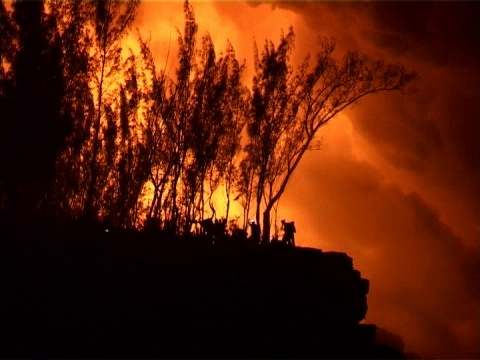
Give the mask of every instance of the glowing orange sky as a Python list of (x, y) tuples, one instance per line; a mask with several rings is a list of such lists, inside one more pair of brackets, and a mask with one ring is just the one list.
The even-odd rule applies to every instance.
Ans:
[[(324, 139), (323, 150), (307, 154), (280, 204), (279, 217), (296, 220), (298, 244), (329, 250), (345, 251), (354, 258), (355, 265), (371, 283), (367, 320), (400, 335), (405, 343), (405, 350), (432, 357), (479, 357), (479, 274), (478, 144), (480, 112), (478, 102), (479, 76), (478, 41), (472, 40), (479, 20), (479, 3), (334, 3), (293, 3), (193, 2), (200, 34), (210, 31), (218, 52), (224, 49), (227, 38), (231, 41), (239, 58), (247, 60), (246, 80), (251, 77), (254, 36), (260, 48), (265, 38), (277, 41), (281, 30), (293, 25), (297, 36), (294, 62), (302, 59), (308, 51), (314, 51), (317, 35), (336, 35), (338, 50), (353, 49), (390, 61), (403, 63), (421, 75), (414, 95), (387, 94), (371, 97), (336, 119), (319, 133)], [(146, 2), (141, 4), (136, 24), (144, 34), (151, 33), (153, 50), (159, 65), (164, 66), (170, 45), (168, 69), (172, 67), (177, 37), (175, 28), (183, 29), (182, 3)]]

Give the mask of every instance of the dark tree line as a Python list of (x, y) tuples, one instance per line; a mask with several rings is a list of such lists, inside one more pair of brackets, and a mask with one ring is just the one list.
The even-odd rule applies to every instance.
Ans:
[[(335, 42), (330, 39), (320, 39), (316, 53), (295, 68), (290, 61), (295, 39), (293, 28), (281, 37), (278, 46), (267, 40), (260, 53), (255, 45), (253, 86), (249, 90), (242, 81), (245, 63), (238, 60), (230, 42), (222, 53), (217, 53), (209, 33), (199, 37), (193, 9), (187, 2), (184, 6), (185, 22), (183, 32), (178, 31), (178, 65), (173, 76), (156, 67), (148, 42), (138, 36), (139, 54), (126, 48), (124, 39), (133, 34), (131, 27), (138, 5), (138, 0), (120, 1), (14, 1), (10, 10), (0, 1), (0, 208), (19, 216), (41, 212), (89, 221), (99, 221), (121, 228), (137, 228), (152, 226), (177, 234), (191, 232), (194, 225), (206, 217), (229, 218), (232, 201), (239, 201), (244, 208), (243, 227), (252, 214), (263, 227), (263, 242), (269, 242), (271, 215), (305, 152), (315, 147), (318, 130), (340, 112), (366, 95), (381, 91), (403, 90), (414, 76), (402, 67), (369, 60), (352, 51), (339, 60), (334, 55)], [(226, 211), (221, 213), (215, 208), (214, 193), (225, 198)]]

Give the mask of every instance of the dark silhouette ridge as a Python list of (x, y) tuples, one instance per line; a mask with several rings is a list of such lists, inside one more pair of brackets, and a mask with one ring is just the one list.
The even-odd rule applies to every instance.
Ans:
[(143, 232), (108, 229), (99, 224), (86, 227), (83, 223), (47, 218), (37, 218), (17, 224), (5, 216), (1, 219), (2, 259), (2, 324), (1, 357), (13, 358), (249, 358), (404, 358), (401, 350), (375, 343), (376, 325), (359, 323), (366, 315), (369, 284), (353, 267), (352, 259), (344, 253), (288, 246), (282, 244), (258, 245), (225, 237), (213, 243), (205, 234), (174, 239), (153, 231)]

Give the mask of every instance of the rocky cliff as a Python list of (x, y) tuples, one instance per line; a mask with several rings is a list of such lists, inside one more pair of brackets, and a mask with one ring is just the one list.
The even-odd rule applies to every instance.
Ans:
[(366, 314), (369, 283), (353, 266), (352, 260), (346, 253), (326, 252), (315, 249), (286, 247), (281, 245), (251, 246), (246, 244), (206, 243), (199, 238), (183, 239), (167, 239), (139, 233), (89, 232), (82, 229), (21, 227), (2, 233), (3, 264), (2, 271), (4, 301), (2, 307), (3, 318), (2, 341), (3, 357), (42, 358), (158, 358), (162, 357), (201, 358), (384, 358), (403, 357), (399, 351), (375, 344), (375, 325), (359, 324)]

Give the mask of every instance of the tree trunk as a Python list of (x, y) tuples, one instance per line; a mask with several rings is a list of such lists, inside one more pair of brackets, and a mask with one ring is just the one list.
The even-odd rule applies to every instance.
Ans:
[(230, 207), (230, 187), (229, 182), (227, 186), (226, 184), (226, 196), (227, 200), (226, 209), (226, 218), (228, 224), (229, 213)]
[(103, 84), (105, 73), (106, 58), (106, 54), (105, 45), (104, 46), (102, 58), (100, 80), (98, 90), (98, 98), (96, 122), (95, 124), (93, 141), (92, 156), (90, 164), (90, 179), (87, 191), (86, 199), (84, 209), (84, 217), (87, 221), (91, 221), (94, 217), (93, 210), (93, 204), (98, 174), (98, 168), (96, 163), (98, 155), (99, 148), (99, 137), (101, 126), (101, 112), (103, 97)]
[(152, 216), (154, 208), (155, 208), (158, 196), (159, 187), (156, 185), (154, 185), (155, 189), (154, 190), (154, 195), (148, 212), (147, 219), (150, 219)]

